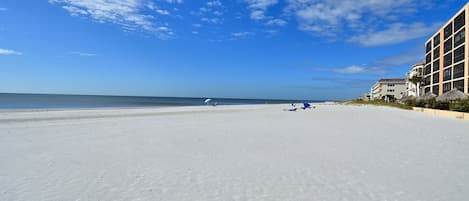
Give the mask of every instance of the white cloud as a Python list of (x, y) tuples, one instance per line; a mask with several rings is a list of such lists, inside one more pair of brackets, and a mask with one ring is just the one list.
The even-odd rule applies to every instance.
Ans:
[(223, 22), (224, 21), (220, 18), (214, 17), (215, 18), (211, 18), (203, 17), (205, 18), (201, 18), (200, 20), (207, 23), (218, 24), (222, 24)]
[(414, 39), (420, 38), (426, 36), (435, 32), (443, 23), (435, 23), (431, 25), (427, 25), (422, 23), (415, 23), (409, 24), (395, 23), (390, 25), (387, 29), (379, 31), (373, 32), (369, 32), (365, 34), (359, 35), (354, 36), (349, 39), (349, 42), (357, 43), (364, 46), (375, 46), (395, 44)]
[(13, 50), (5, 49), (1, 49), (0, 47), (0, 55), (22, 55), (23, 53)]
[(396, 0), (392, 1), (380, 0), (285, 0), (289, 3), (286, 9), (287, 14), (296, 16), (299, 24), (299, 29), (313, 34), (319, 36), (335, 36), (345, 30), (350, 30), (354, 32), (360, 32), (366, 30), (377, 28), (381, 25), (397, 19), (401, 16), (417, 12), (419, 9), (423, 9), (429, 7), (423, 5), (431, 3), (431, 1), (425, 2), (417, 0)]
[(214, 0), (216, 1), (210, 1), (206, 3), (206, 5), (212, 7), (216, 7), (223, 6), (223, 4), (218, 0)]
[(166, 2), (171, 3), (180, 3), (178, 4), (183, 3), (183, 0), (166, 0)]
[(93, 53), (82, 52), (77, 51), (69, 53), (71, 54), (84, 57), (92, 57), (97, 55)]
[(334, 69), (334, 73), (335, 72), (346, 74), (354, 74), (361, 73), (365, 72), (365, 68), (363, 66), (359, 66), (353, 65), (354, 66), (349, 66), (347, 67)]
[(214, 10), (213, 15), (219, 16), (223, 15), (223, 12), (219, 11), (215, 11)]
[(2, 7), (0, 7), (0, 11), (7, 11), (9, 9)]
[(350, 66), (338, 68), (332, 68), (332, 72), (338, 73), (341, 74), (359, 74), (378, 75), (383, 75), (389, 72), (389, 66), (382, 66), (376, 65), (378, 66), (358, 65), (352, 65)]
[(170, 12), (166, 10), (158, 9), (154, 10), (159, 14), (164, 15), (170, 15)]
[(377, 60), (375, 63), (379, 65), (389, 65), (393, 66), (406, 65), (410, 66), (424, 60), (424, 48), (423, 48), (419, 46), (419, 47), (402, 52), (402, 53)]
[(250, 9), (251, 13), (250, 15), (251, 19), (258, 20), (260, 20), (268, 18), (265, 13), (269, 7), (277, 4), (278, 2), (278, 0), (245, 0), (246, 3), (248, 3), (248, 8)]
[(265, 24), (268, 25), (284, 26), (288, 23), (285, 20), (276, 18), (266, 15), (268, 8), (274, 6), (278, 4), (278, 0), (246, 0), (244, 1), (248, 4), (248, 8), (250, 11), (250, 18), (257, 21), (261, 21), (261, 20), (265, 21)]
[(383, 75), (387, 73), (391, 72), (396, 68), (409, 68), (413, 65), (423, 60), (424, 50), (420, 47), (415, 47), (417, 48), (412, 48), (395, 55), (393, 55), (376, 60), (367, 64), (357, 65), (352, 65), (344, 67), (334, 68), (315, 68), (315, 70), (322, 71), (327, 71), (342, 74), (358, 74), (379, 75)]
[[(158, 24), (163, 24), (165, 23), (155, 21), (155, 17), (148, 14), (144, 14), (144, 8), (156, 8), (152, 2), (144, 0), (49, 0), (49, 3), (62, 5), (62, 8), (68, 11), (73, 16), (85, 16), (101, 23), (113, 23), (121, 26), (126, 30), (135, 30), (140, 29), (149, 32), (155, 33), (162, 39), (168, 38), (169, 33), (158, 28)], [(167, 0), (168, 3), (182, 3), (182, 0)]]
[(243, 38), (254, 35), (254, 33), (252, 32), (237, 32), (230, 34), (234, 37), (239, 38)]
[(269, 25), (284, 26), (288, 23), (284, 20), (280, 19), (272, 19), (270, 20), (269, 20), (264, 24)]

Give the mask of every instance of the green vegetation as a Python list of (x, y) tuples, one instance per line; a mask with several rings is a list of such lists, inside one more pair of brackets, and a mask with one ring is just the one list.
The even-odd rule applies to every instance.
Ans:
[(412, 110), (413, 107), (418, 107), (436, 109), (442, 110), (446, 110), (462, 112), (469, 112), (469, 99), (463, 100), (459, 100), (448, 103), (449, 102), (441, 102), (436, 100), (436, 98), (425, 100), (420, 100), (412, 99), (406, 100), (403, 104), (395, 102), (373, 101), (368, 101), (356, 100), (345, 102), (342, 104), (359, 105), (366, 105), (385, 106), (392, 107), (409, 110)]
[(412, 106), (407, 105), (405, 104), (401, 104), (394, 102), (376, 101), (369, 101), (353, 100), (355, 101), (350, 101), (345, 103), (345, 104), (358, 105), (367, 105), (384, 106), (393, 107), (402, 109), (411, 110), (412, 110)]
[(463, 100), (459, 100), (448, 103), (449, 102), (440, 102), (438, 101), (434, 98), (427, 100), (421, 100), (419, 101), (414, 99), (408, 100), (404, 103), (408, 106), (411, 107), (421, 107), (434, 109), (447, 110), (462, 112), (469, 112), (469, 99)]
[(469, 99), (467, 99), (465, 100), (456, 101), (456, 102), (450, 104), (450, 109), (453, 111), (465, 112), (469, 112)]

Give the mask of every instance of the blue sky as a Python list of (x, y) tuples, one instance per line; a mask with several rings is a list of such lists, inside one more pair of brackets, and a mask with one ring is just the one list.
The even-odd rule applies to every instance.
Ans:
[(0, 92), (123, 95), (154, 96), (264, 98), (297, 99), (347, 99), (354, 98), (366, 92), (375, 81), (382, 77), (402, 77), (412, 64), (423, 59), (424, 41), (464, 5), (467, 1), (447, 0), (397, 0), (393, 1), (377, 0), (216, 0), (203, 1), (184, 0), (1, 0), (0, 5)]

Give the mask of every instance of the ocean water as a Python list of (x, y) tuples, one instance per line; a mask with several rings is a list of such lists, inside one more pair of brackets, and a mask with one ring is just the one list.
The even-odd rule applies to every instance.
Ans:
[[(96, 108), (119, 107), (158, 107), (181, 106), (191, 106), (206, 105), (204, 102), (206, 98), (186, 98), (164, 97), (144, 97), (122, 96), (105, 96), (83, 95), (61, 95), (39, 94), (22, 94), (0, 93), (0, 109), (51, 109), (74, 108)], [(275, 100), (253, 99), (238, 99), (212, 98), (212, 103), (216, 103), (219, 105), (231, 105), (254, 104), (266, 104), (289, 103), (293, 103), (302, 102), (302, 100)], [(311, 102), (320, 102), (318, 101), (308, 101)]]

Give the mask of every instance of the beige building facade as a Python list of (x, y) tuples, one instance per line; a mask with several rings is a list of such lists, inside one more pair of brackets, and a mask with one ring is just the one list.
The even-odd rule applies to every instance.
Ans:
[(469, 7), (469, 3), (468, 3), (460, 10), (444, 25), (431, 38), (426, 41), (426, 58), (424, 71), (423, 88), (424, 93), (431, 92), (439, 96), (452, 89), (455, 88), (467, 94), (469, 93), (469, 75), (468, 62), (469, 64), (468, 53), (468, 45), (467, 38), (469, 38), (468, 31), (467, 32), (468, 27), (469, 17), (468, 13)]
[(406, 79), (404, 78), (390, 78), (388, 79), (381, 79), (373, 85), (372, 89), (371, 90), (371, 95), (370, 95), (372, 100), (381, 100), (390, 101), (394, 100), (401, 99), (406, 92), (407, 89), (406, 84)]

